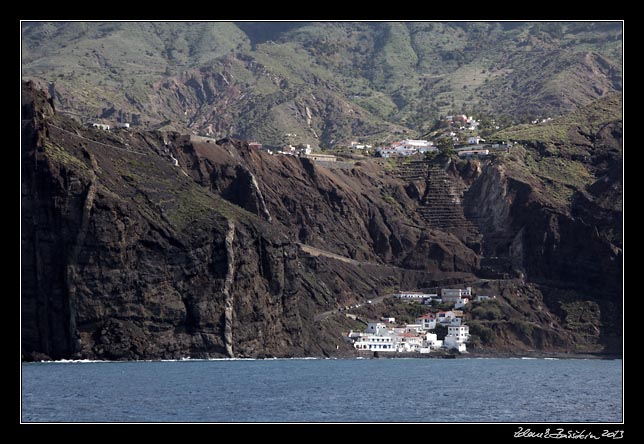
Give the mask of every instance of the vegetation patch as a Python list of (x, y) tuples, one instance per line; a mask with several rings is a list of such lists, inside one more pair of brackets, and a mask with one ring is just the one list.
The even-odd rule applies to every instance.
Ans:
[(499, 305), (496, 301), (492, 301), (488, 300), (481, 303), (476, 306), (469, 311), (471, 315), (473, 320), (500, 320), (505, 318), (504, 314)]
[(44, 145), (46, 154), (51, 158), (69, 167), (75, 167), (76, 170), (80, 170), (81, 175), (85, 176), (90, 173), (90, 168), (82, 161), (68, 152), (68, 151), (61, 147), (47, 140)]

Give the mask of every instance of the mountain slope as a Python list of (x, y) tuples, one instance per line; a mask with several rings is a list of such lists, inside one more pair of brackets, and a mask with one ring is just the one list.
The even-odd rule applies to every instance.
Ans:
[(179, 130), (186, 127), (195, 132), (257, 140), (268, 145), (303, 143), (326, 147), (362, 138), (375, 144), (395, 130), (408, 130), (410, 135), (425, 131), (439, 115), (461, 111), (507, 115), (517, 122), (528, 117), (556, 115), (586, 104), (613, 91), (621, 90), (621, 27), (619, 23), (371, 22), (238, 23), (77, 22), (23, 23), (22, 34), (23, 77), (36, 80), (49, 89), (59, 109), (77, 113), (88, 119), (124, 120), (141, 126)]

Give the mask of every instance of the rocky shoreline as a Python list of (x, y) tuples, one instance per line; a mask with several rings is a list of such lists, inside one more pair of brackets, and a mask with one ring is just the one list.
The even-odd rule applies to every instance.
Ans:
[[(556, 353), (534, 352), (512, 354), (508, 353), (456, 353), (439, 351), (425, 354), (417, 353), (391, 353), (363, 352), (352, 354), (344, 354), (332, 356), (318, 357), (285, 356), (281, 357), (271, 356), (246, 357), (228, 358), (224, 357), (218, 358), (206, 358), (196, 357), (177, 359), (175, 361), (214, 360), (268, 360), (291, 359), (392, 359), (509, 359), (549, 359), (553, 360), (578, 359), (618, 360), (622, 359), (622, 355), (599, 353)], [(34, 357), (23, 358), (22, 363), (47, 362), (92, 362), (92, 360), (54, 360), (45, 355)], [(134, 362), (138, 361), (149, 362), (159, 362), (163, 360), (96, 360), (96, 362)]]

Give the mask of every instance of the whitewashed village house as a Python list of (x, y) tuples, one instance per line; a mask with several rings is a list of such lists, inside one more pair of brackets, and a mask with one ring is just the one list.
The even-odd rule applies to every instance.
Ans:
[(381, 351), (388, 351), (393, 352), (397, 351), (396, 346), (391, 336), (363, 335), (358, 337), (354, 343), (354, 347), (358, 350)]
[(469, 339), (469, 327), (465, 325), (458, 326), (448, 326), (448, 333), (445, 338), (443, 342), (446, 348), (459, 350), (457, 351), (462, 352), (466, 351), (466, 343)]
[(425, 340), (425, 346), (429, 348), (431, 350), (435, 350), (440, 349), (443, 345), (443, 341), (437, 339), (437, 334), (435, 333), (431, 333), (427, 332), (424, 336)]
[(421, 300), (429, 298), (432, 298), (438, 296), (435, 294), (428, 294), (420, 292), (413, 292), (407, 291), (409, 292), (401, 292), (395, 293), (393, 294), (395, 298), (406, 300)]
[(442, 325), (447, 324), (449, 324), (452, 320), (456, 318), (456, 314), (452, 311), (451, 310), (449, 311), (439, 311), (436, 315), (436, 322)]
[(98, 123), (92, 123), (91, 127), (98, 129), (108, 131), (110, 130), (110, 125), (106, 124)]
[(470, 300), (470, 298), (466, 296), (457, 300), (455, 304), (454, 302), (454, 308), (458, 309), (461, 308), (465, 307)]
[(382, 158), (387, 158), (395, 155), (402, 156), (410, 156), (418, 153), (423, 154), (427, 152), (436, 152), (438, 149), (434, 146), (433, 141), (409, 139), (408, 139), (393, 143), (388, 147), (381, 147), (376, 150)]
[(434, 330), (436, 327), (436, 316), (431, 313), (429, 313), (415, 319), (415, 323), (421, 325), (423, 330)]
[(369, 322), (365, 333), (377, 335), (380, 334), (386, 334), (388, 329), (385, 323), (379, 322)]
[[(463, 289), (441, 289), (442, 300), (456, 304), (455, 308), (451, 310), (425, 314), (416, 318), (412, 324), (400, 325), (394, 325), (395, 318), (385, 316), (378, 321), (368, 322), (364, 333), (350, 331), (345, 337), (346, 340), (353, 343), (355, 349), (365, 351), (406, 352), (414, 352), (425, 353), (442, 348), (466, 352), (466, 345), (470, 336), (468, 326), (463, 323), (463, 311), (458, 309), (469, 303), (472, 296), (472, 290), (470, 286)], [(436, 294), (427, 294), (420, 292), (400, 291), (392, 295), (401, 300), (407, 300), (411, 302), (438, 299)], [(432, 332), (439, 325), (447, 328), (447, 334), (443, 340), (438, 340), (437, 334)]]
[(491, 299), (495, 299), (496, 297), (496, 296), (478, 295), (476, 297), (476, 302), (480, 302)]
[(481, 142), (485, 142), (485, 140), (478, 136), (471, 136), (469, 137), (468, 138), (468, 143), (469, 145), (478, 144)]

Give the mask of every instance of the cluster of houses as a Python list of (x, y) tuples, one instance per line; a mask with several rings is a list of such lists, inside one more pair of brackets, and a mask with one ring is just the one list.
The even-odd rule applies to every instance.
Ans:
[[(110, 125), (101, 123), (94, 122), (89, 125), (93, 128), (106, 131), (110, 131)], [(116, 126), (119, 128), (125, 129), (129, 129), (131, 124), (127, 123), (120, 123)]]
[(427, 152), (434, 152), (438, 151), (438, 147), (434, 146), (434, 142), (426, 140), (405, 139), (394, 143), (387, 147), (381, 147), (376, 150), (380, 157), (387, 158), (394, 156), (408, 156), (416, 154), (423, 154)]
[[(471, 135), (461, 141), (455, 131), (461, 130), (468, 131), (477, 131), (480, 124), (475, 118), (464, 114), (445, 116), (445, 121), (449, 127), (450, 132), (443, 134), (449, 136), (457, 146), (454, 151), (460, 158), (467, 158), (475, 156), (480, 157), (488, 156), (491, 150), (500, 149), (509, 149), (510, 144), (498, 145), (485, 145), (485, 140), (477, 135)], [(360, 150), (365, 154), (375, 153), (375, 155), (383, 158), (412, 156), (413, 155), (438, 152), (438, 148), (433, 141), (422, 139), (405, 139), (394, 142), (387, 146), (378, 147), (372, 152), (373, 145), (351, 140), (349, 148), (353, 150)], [(324, 154), (313, 154), (310, 144), (300, 144), (295, 146), (288, 144), (282, 147), (267, 147), (257, 142), (250, 142), (249, 147), (273, 154), (290, 155), (310, 158), (317, 161), (337, 161), (336, 156)], [(289, 138), (296, 138), (298, 134), (286, 133), (285, 136)], [(394, 131), (395, 134), (401, 131)]]
[(304, 155), (308, 155), (312, 153), (312, 147), (308, 144), (300, 144), (296, 146), (289, 144), (282, 147), (281, 150), (276, 150), (265, 147), (260, 143), (256, 142), (249, 142), (249, 147), (254, 149), (266, 151), (270, 154), (280, 154), (296, 156)]
[(458, 115), (449, 115), (445, 117), (445, 120), (449, 126), (457, 126), (461, 130), (468, 130), (473, 131), (477, 130), (479, 126), (479, 122), (475, 120), (472, 116), (468, 117), (468, 116), (464, 114)]
[(352, 149), (363, 150), (368, 150), (372, 148), (372, 145), (367, 144), (363, 144), (356, 141), (352, 141), (350, 144), (350, 148)]
[[(454, 303), (454, 309), (446, 311), (430, 312), (415, 319), (413, 324), (397, 325), (394, 318), (384, 317), (378, 321), (368, 322), (366, 330), (362, 332), (351, 331), (345, 336), (345, 340), (351, 342), (355, 349), (364, 351), (405, 352), (429, 353), (433, 350), (445, 349), (466, 352), (466, 344), (469, 339), (469, 327), (462, 322), (463, 311), (458, 309), (469, 303), (472, 298), (471, 286), (463, 289), (441, 289), (441, 297), (436, 294), (429, 294), (418, 292), (400, 292), (392, 295), (401, 300), (416, 301), (426, 305), (431, 305), (435, 302), (442, 303)], [(437, 339), (437, 334), (432, 331), (439, 325), (447, 327), (447, 335), (441, 340)], [(475, 300), (480, 301), (496, 297), (479, 295)]]

